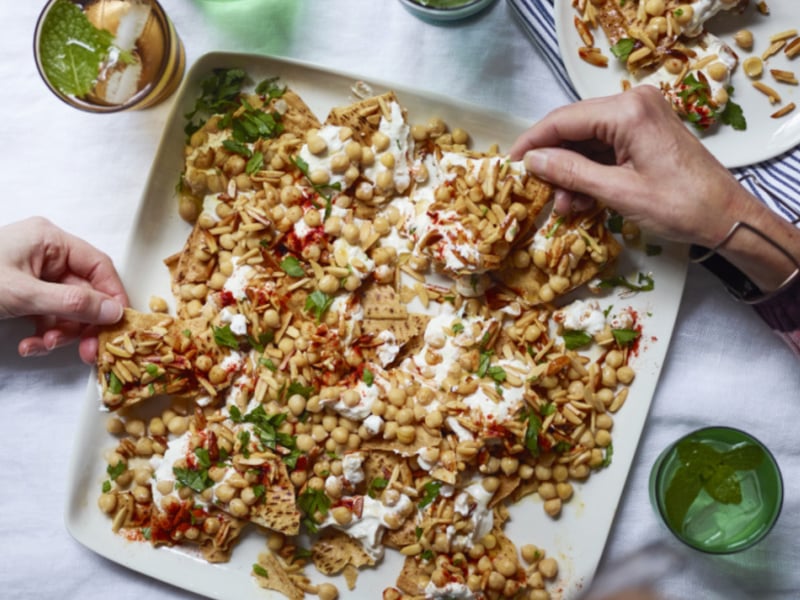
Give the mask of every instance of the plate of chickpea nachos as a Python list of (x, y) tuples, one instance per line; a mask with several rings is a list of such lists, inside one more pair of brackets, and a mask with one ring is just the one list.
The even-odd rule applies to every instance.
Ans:
[(578, 94), (584, 98), (610, 95), (637, 85), (652, 85), (659, 88), (677, 112), (717, 158), (728, 168), (741, 167), (770, 159), (796, 146), (800, 140), (800, 114), (797, 110), (800, 43), (800, 21), (789, 0), (573, 0), (556, 4), (555, 17), (561, 55), (567, 71)]
[(683, 248), (653, 240), (602, 207), (566, 220), (552, 213), (552, 190), (502, 153), (527, 123), (455, 100), (270, 57), (215, 53), (200, 58), (184, 81), (147, 182), (123, 273), (133, 303), (120, 323), (102, 330), (96, 371), (90, 382), (75, 451), (67, 524), (75, 538), (101, 555), (153, 577), (212, 598), (574, 598), (589, 584), (599, 561), (661, 370), (683, 288), (686, 264)]

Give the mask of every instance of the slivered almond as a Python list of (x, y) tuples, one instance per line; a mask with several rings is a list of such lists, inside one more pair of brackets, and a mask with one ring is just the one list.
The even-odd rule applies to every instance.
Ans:
[(776, 104), (781, 102), (781, 98), (777, 91), (763, 83), (756, 81), (752, 83), (753, 87), (767, 96), (771, 104)]
[(604, 56), (598, 48), (588, 47), (582, 47), (578, 49), (579, 57), (586, 62), (595, 66), (602, 67), (607, 67), (608, 63), (608, 57)]
[(798, 81), (793, 72), (784, 70), (774, 69), (770, 69), (770, 72), (776, 81), (783, 83), (797, 85)]
[(785, 48), (784, 51), (788, 58), (793, 58), (799, 54), (800, 54), (800, 37), (793, 39)]
[(761, 57), (763, 60), (767, 60), (770, 57), (778, 53), (786, 44), (786, 40), (781, 40), (772, 43), (768, 49), (763, 53)]
[(791, 102), (769, 116), (774, 119), (778, 119), (788, 114), (794, 110), (796, 106), (793, 102)]
[(769, 38), (771, 43), (780, 41), (784, 41), (797, 36), (797, 29), (790, 29), (773, 35)]
[(589, 30), (584, 21), (577, 16), (574, 16), (574, 25), (585, 46), (590, 47), (594, 47), (594, 38), (592, 34)]

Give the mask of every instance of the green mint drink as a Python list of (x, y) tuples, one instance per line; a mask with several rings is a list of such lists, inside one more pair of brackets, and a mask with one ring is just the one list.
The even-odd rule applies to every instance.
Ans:
[(701, 429), (688, 435), (666, 450), (658, 459), (651, 474), (651, 498), (656, 509), (672, 532), (683, 541), (696, 549), (712, 553), (726, 553), (740, 551), (756, 543), (768, 533), (778, 516), (782, 502), (782, 483), (779, 470), (768, 450), (754, 438), (738, 430), (720, 427)]

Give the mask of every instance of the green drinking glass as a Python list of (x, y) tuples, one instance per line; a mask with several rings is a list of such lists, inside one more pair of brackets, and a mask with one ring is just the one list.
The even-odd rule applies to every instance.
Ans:
[(655, 510), (670, 531), (680, 540), (691, 547), (706, 553), (724, 554), (742, 551), (756, 544), (768, 534), (780, 514), (783, 498), (783, 484), (779, 468), (773, 456), (763, 444), (750, 435), (738, 429), (726, 427), (707, 427), (693, 432), (681, 438), (664, 450), (655, 462), (650, 475), (650, 498)]

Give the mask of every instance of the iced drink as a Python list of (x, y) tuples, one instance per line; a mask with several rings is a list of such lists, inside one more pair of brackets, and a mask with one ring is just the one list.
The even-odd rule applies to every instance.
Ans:
[(51, 0), (45, 7), (37, 24), (35, 50), (38, 68), (47, 85), (63, 100), (76, 107), (93, 112), (104, 112), (152, 106), (169, 96), (176, 88), (182, 77), (185, 65), (184, 50), (173, 26), (157, 2), (148, 0), (91, 0), (82, 2), (70, 0)]
[(782, 480), (775, 460), (762, 444), (747, 434), (736, 429), (721, 427), (709, 427), (689, 434), (665, 450), (654, 464), (650, 480), (650, 492), (653, 505), (669, 529), (682, 541), (699, 550), (712, 553), (730, 553), (748, 548), (763, 538), (770, 530), (780, 512), (782, 501)]

